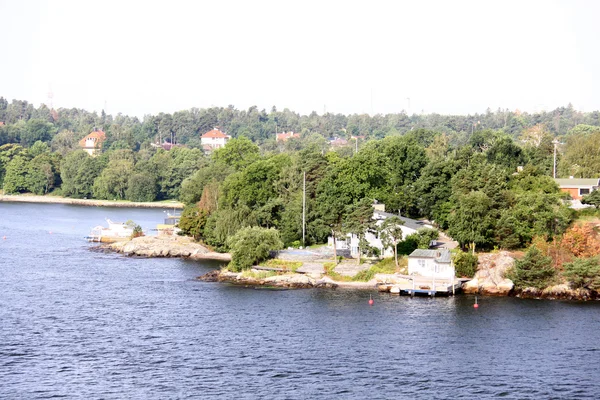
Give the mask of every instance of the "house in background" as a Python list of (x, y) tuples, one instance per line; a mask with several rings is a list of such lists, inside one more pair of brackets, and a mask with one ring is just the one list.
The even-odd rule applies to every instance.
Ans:
[(293, 138), (298, 139), (300, 138), (300, 134), (299, 133), (295, 133), (291, 131), (289, 132), (285, 133), (277, 133), (276, 136), (276, 142), (284, 142), (288, 140)]
[[(380, 226), (386, 218), (397, 216), (405, 223), (399, 226), (401, 227), (403, 240), (409, 235), (416, 233), (420, 228), (434, 228), (431, 224), (390, 213), (385, 212), (385, 205), (377, 202), (373, 204), (373, 219), (376, 220), (376, 225)], [(349, 234), (344, 238), (336, 238), (336, 250), (350, 250), (350, 255), (357, 258), (359, 251), (359, 237), (355, 234)], [(379, 249), (381, 257), (388, 257), (393, 256), (393, 249), (390, 247), (385, 248), (377, 231), (367, 231), (363, 238), (368, 242), (369, 246)], [(328, 246), (333, 248), (333, 237), (328, 237)]]
[(83, 138), (79, 142), (79, 146), (91, 156), (95, 155), (96, 153), (100, 151), (102, 147), (102, 143), (106, 140), (106, 133), (94, 127), (94, 131), (89, 134)]
[(226, 134), (221, 131), (216, 127), (214, 129), (208, 132), (201, 136), (201, 143), (205, 151), (210, 151), (224, 147), (231, 138), (231, 136)]
[(455, 270), (449, 249), (415, 249), (408, 257), (408, 275), (417, 275), (425, 277), (430, 277), (440, 279), (454, 279), (455, 275)]
[(597, 189), (600, 185), (600, 179), (596, 178), (592, 179), (571, 178), (565, 179), (554, 179), (559, 186), (560, 190), (569, 194), (573, 200), (581, 200), (582, 197), (588, 194)]
[(348, 140), (342, 138), (336, 137), (335, 138), (329, 139), (329, 142), (330, 146), (335, 147), (340, 147), (348, 145)]

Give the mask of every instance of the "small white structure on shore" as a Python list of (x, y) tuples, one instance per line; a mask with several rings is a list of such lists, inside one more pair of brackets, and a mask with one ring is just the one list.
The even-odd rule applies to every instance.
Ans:
[(408, 257), (408, 271), (409, 275), (417, 275), (425, 277), (430, 277), (438, 279), (454, 279), (455, 275), (455, 268), (452, 262), (450, 251), (446, 248), (432, 250), (426, 249), (415, 249)]
[(108, 227), (97, 226), (91, 230), (90, 236), (86, 237), (89, 242), (101, 242), (110, 243), (131, 238), (134, 232), (134, 225), (120, 222), (114, 222), (107, 218)]

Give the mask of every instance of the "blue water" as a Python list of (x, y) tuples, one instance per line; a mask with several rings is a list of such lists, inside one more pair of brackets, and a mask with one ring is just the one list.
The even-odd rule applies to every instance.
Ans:
[(483, 398), (598, 398), (600, 391), (600, 304), (503, 298), (480, 298), (480, 309), (474, 310), (472, 296), (436, 299), (399, 297), (372, 292), (376, 305), (368, 306), (369, 292), (341, 290), (267, 291), (203, 282), (193, 279), (219, 264), (171, 259), (142, 259), (95, 251), (83, 239), (93, 226), (103, 224), (105, 216), (116, 221), (131, 219), (149, 229), (163, 220), (163, 210), (121, 209), (0, 203), (0, 399), (74, 398), (103, 399), (240, 398), (296, 399)]

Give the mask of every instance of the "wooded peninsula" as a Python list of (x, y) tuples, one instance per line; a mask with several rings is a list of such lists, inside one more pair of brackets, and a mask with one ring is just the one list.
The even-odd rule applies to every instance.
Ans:
[[(232, 252), (231, 269), (243, 271), (268, 256), (268, 250), (326, 243), (330, 236), (341, 238), (352, 232), (360, 239), (359, 254), (380, 257), (380, 249), (370, 247), (364, 239), (365, 232), (380, 230), (373, 222), (373, 203), (385, 204), (386, 212), (413, 219), (426, 220), (459, 243), (460, 250), (453, 253), (457, 276), (473, 276), (477, 262), (476, 251), (510, 250), (524, 253), (508, 274), (518, 288), (541, 288), (560, 283), (597, 292), (600, 288), (599, 190), (582, 191), (582, 203), (591, 207), (578, 210), (570, 207), (571, 194), (561, 190), (555, 178), (600, 178), (600, 112), (578, 112), (570, 105), (547, 112), (530, 113), (497, 109), (467, 116), (430, 114), (342, 115), (333, 113), (302, 115), (286, 110), (237, 109), (233, 106), (196, 109), (138, 117), (91, 112), (80, 109), (54, 109), (0, 97), (0, 186), (5, 194), (49, 194), (79, 199), (144, 201), (178, 200), (186, 204), (179, 226), (184, 232), (215, 250)], [(424, 231), (403, 238), (380, 229), (381, 238), (398, 256), (429, 246), (429, 233)]]

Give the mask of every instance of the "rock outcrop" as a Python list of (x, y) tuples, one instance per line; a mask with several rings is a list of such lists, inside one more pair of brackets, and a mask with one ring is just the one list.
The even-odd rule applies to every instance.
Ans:
[(560, 299), (563, 300), (592, 300), (598, 298), (598, 293), (584, 288), (574, 289), (569, 286), (571, 285), (564, 283), (542, 289), (532, 288), (525, 288), (515, 291), (516, 297), (527, 298)]
[(262, 271), (251, 269), (249, 274), (234, 272), (226, 270), (216, 271), (212, 271), (197, 278), (200, 280), (210, 282), (225, 282), (234, 284), (247, 286), (266, 287), (292, 288), (297, 289), (305, 288), (320, 287), (317, 280), (307, 275), (293, 273), (276, 275), (260, 278)]
[(496, 253), (479, 254), (478, 270), (473, 279), (463, 284), (462, 288), (465, 293), (506, 296), (513, 290), (514, 286), (513, 282), (509, 279), (505, 278), (506, 271), (514, 265), (514, 259), (507, 250)]
[(212, 252), (204, 246), (194, 242), (191, 238), (183, 236), (175, 236), (164, 235), (160, 236), (145, 236), (126, 241), (111, 243), (104, 246), (109, 249), (131, 256), (154, 257), (181, 257), (193, 259), (210, 259), (226, 261), (232, 260), (230, 254)]

